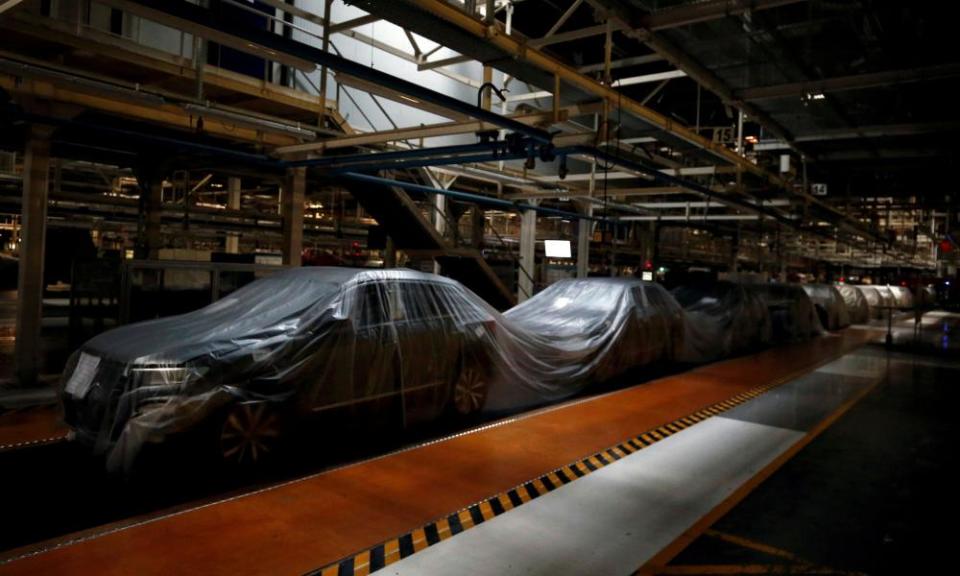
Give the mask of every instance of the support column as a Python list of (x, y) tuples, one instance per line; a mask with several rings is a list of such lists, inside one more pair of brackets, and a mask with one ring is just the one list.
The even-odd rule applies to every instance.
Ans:
[(304, 208), (306, 181), (306, 168), (301, 167), (288, 169), (282, 196), (283, 242), (282, 248), (283, 256), (283, 264), (287, 266), (301, 266), (303, 232)]
[(50, 143), (47, 134), (33, 127), (26, 143), (22, 197), (21, 228), (16, 319), (15, 366), (18, 383), (22, 386), (35, 386), (40, 367), (40, 338), (41, 330), (46, 221), (48, 200)]
[[(533, 295), (533, 279), (535, 272), (536, 213), (534, 210), (525, 210), (522, 214), (521, 223), (519, 259), (520, 269), (518, 273), (518, 285), (517, 302), (522, 302)], [(530, 204), (535, 206), (537, 201), (531, 200)]]
[[(241, 196), (242, 182), (240, 177), (229, 177), (227, 183), (228, 193), (227, 208), (230, 210), (239, 210), (241, 205)], [(231, 254), (239, 254), (239, 244), (240, 232), (227, 231), (225, 246), (225, 252)]]
[(731, 238), (731, 246), (729, 270), (730, 270), (731, 274), (738, 274), (738, 262), (740, 243), (740, 232), (739, 225), (737, 230)]
[(473, 206), (471, 210), (471, 244), (473, 248), (482, 249), (484, 244), (485, 217), (484, 210), (479, 206)]
[[(589, 250), (595, 224), (592, 220), (580, 219), (578, 223), (577, 253), (576, 268), (576, 274), (577, 278), (587, 278), (589, 270)], [(593, 204), (588, 204), (583, 207), (583, 211), (586, 216), (592, 216), (593, 212)]]
[(442, 238), (446, 232), (446, 221), (445, 217), (446, 213), (446, 196), (441, 194), (436, 194), (434, 197), (434, 205), (436, 209), (434, 217), (435, 217), (435, 229)]
[(386, 238), (385, 247), (383, 252), (384, 256), (383, 260), (384, 262), (383, 266), (388, 269), (391, 268), (395, 268), (397, 264), (396, 251), (395, 244), (392, 236), (387, 236)]
[(158, 260), (162, 240), (161, 231), (162, 209), (162, 199), (163, 177), (156, 176), (147, 181), (146, 188), (142, 193), (146, 195), (144, 204), (145, 216), (145, 237), (146, 257), (151, 260)]

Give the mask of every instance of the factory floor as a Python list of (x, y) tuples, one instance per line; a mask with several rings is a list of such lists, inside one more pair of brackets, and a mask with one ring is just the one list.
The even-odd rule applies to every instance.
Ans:
[(886, 376), (861, 401), (679, 554), (658, 574), (738, 574), (759, 573), (820, 574), (936, 574), (952, 572), (954, 534), (941, 523), (958, 513), (954, 475), (960, 460), (956, 447), (960, 429), (952, 403), (960, 399), (960, 354), (937, 355), (891, 352), (877, 346), (868, 346), (857, 353), (885, 364)]
[[(943, 509), (947, 467), (954, 459), (946, 443), (957, 435), (950, 413), (959, 362), (955, 355), (891, 352), (879, 347), (884, 331), (853, 328), (804, 343), (779, 347), (501, 420), (389, 453), (279, 482), (258, 485), (121, 520), (0, 553), (0, 574), (122, 573), (367, 574), (380, 568), (384, 574), (577, 574), (884, 573), (916, 557), (914, 551), (942, 543), (928, 518), (931, 505)], [(938, 330), (956, 318), (945, 316), (929, 329)]]

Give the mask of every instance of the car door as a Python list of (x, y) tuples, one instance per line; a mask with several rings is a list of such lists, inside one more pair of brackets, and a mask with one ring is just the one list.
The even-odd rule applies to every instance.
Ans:
[(331, 355), (328, 371), (332, 373), (317, 400), (317, 409), (356, 405), (382, 399), (388, 400), (399, 393), (397, 334), (391, 321), (389, 308), (381, 285), (375, 282), (367, 282), (354, 287), (345, 295), (349, 319), (336, 344), (336, 349)]
[(428, 283), (412, 281), (394, 284), (395, 298), (402, 309), (403, 317), (396, 325), (397, 329), (401, 376), (401, 388), (404, 398), (404, 408), (407, 424), (430, 420), (438, 415), (447, 399), (449, 384), (455, 376), (454, 370), (458, 357), (458, 337), (451, 320)]
[(658, 342), (662, 344), (655, 359), (672, 358), (674, 353), (675, 338), (681, 335), (682, 311), (662, 287), (658, 285), (646, 285), (644, 290), (650, 304), (649, 313), (651, 317), (651, 323), (654, 331), (652, 337)]
[(642, 365), (652, 363), (662, 357), (664, 346), (664, 340), (668, 335), (666, 323), (658, 309), (653, 295), (653, 290), (648, 289), (648, 285), (633, 286), (631, 291), (635, 302), (638, 340), (638, 354), (637, 363)]

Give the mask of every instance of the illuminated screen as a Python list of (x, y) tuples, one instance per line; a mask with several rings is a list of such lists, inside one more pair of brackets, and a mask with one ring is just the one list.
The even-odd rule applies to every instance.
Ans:
[(545, 255), (549, 258), (571, 258), (571, 245), (570, 241), (564, 240), (545, 240)]

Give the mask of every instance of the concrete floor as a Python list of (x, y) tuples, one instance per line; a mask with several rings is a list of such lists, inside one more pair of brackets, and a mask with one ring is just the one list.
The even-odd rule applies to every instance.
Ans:
[[(960, 357), (940, 358), (887, 351), (875, 345), (862, 352), (889, 361), (888, 376), (854, 408), (713, 526), (714, 534), (701, 537), (660, 573), (709, 574), (711, 566), (792, 565), (797, 573), (807, 573), (796, 567), (804, 561), (837, 571), (877, 574), (932, 574), (952, 572), (954, 535), (948, 526), (960, 507), (955, 496), (955, 471), (960, 463), (960, 453), (956, 449), (960, 428), (953, 402), (960, 399)], [(732, 542), (728, 536), (747, 540)], [(793, 559), (775, 552), (791, 553)]]
[[(228, 572), (303, 572), (420, 524), (501, 490), (569, 461), (569, 456), (612, 445), (656, 421), (665, 421), (753, 387), (763, 380), (789, 376), (792, 381), (670, 436), (483, 523), (388, 566), (383, 573), (469, 573), (628, 574), (644, 565), (645, 574), (757, 573), (929, 573), (947, 559), (949, 535), (930, 520), (938, 515), (948, 518), (956, 506), (947, 497), (957, 429), (951, 413), (960, 363), (950, 338), (945, 349), (941, 334), (951, 332), (956, 316), (937, 315), (923, 333), (940, 337), (936, 354), (892, 352), (873, 344), (817, 369), (817, 358), (835, 356), (867, 332), (856, 330), (713, 365), (501, 423), (493, 427), (384, 457), (264, 488), (235, 486), (236, 495), (177, 507), (176, 514), (154, 513), (93, 529), (87, 541), (74, 544), (71, 536), (42, 544), (43, 554), (0, 567), (0, 573), (78, 572), (110, 556), (114, 572), (162, 573), (183, 564)], [(71, 502), (92, 501), (88, 513), (97, 518), (96, 498), (77, 498), (71, 487), (120, 503), (124, 501), (74, 453), (75, 471), (44, 480), (34, 499), (48, 492), (70, 510)], [(854, 397), (860, 402), (728, 513), (710, 515), (747, 480)], [(676, 545), (678, 534), (709, 519), (705, 534), (685, 549)], [(135, 494), (123, 494), (127, 501), (106, 515), (154, 507)], [(66, 519), (76, 529), (90, 517)], [(40, 510), (27, 501), (18, 513)], [(162, 503), (162, 483), (151, 497)], [(69, 452), (69, 446), (57, 445), (47, 450)], [(6, 463), (28, 455), (17, 450)], [(869, 337), (882, 342), (880, 331)]]

